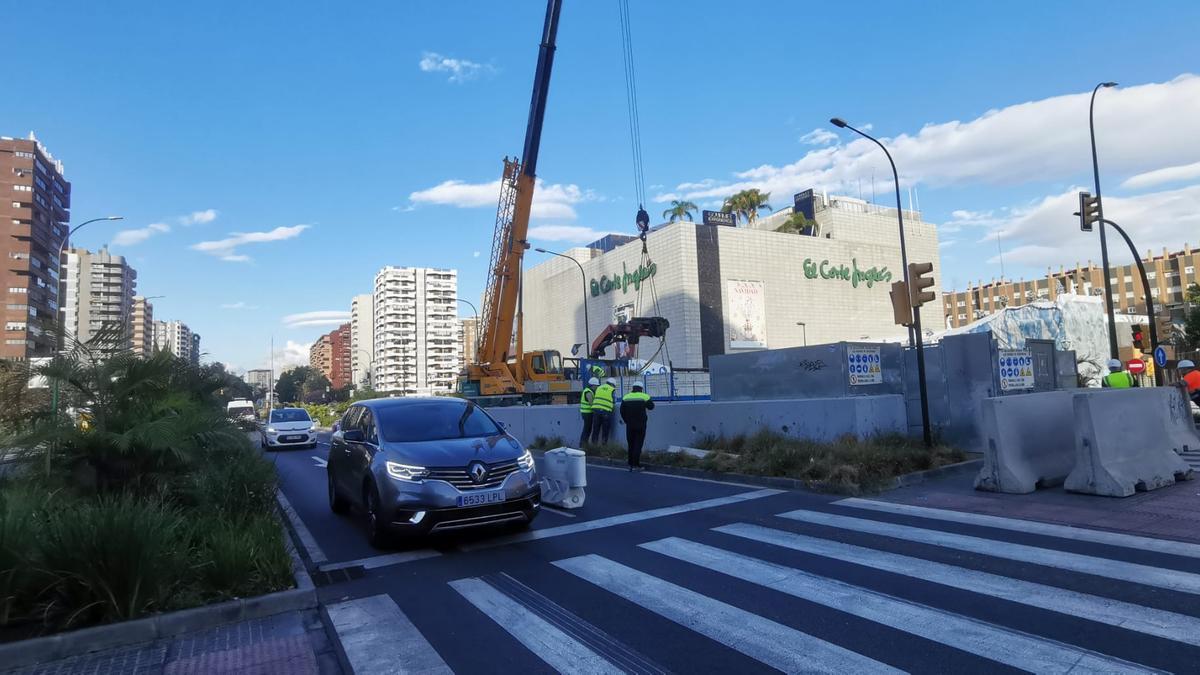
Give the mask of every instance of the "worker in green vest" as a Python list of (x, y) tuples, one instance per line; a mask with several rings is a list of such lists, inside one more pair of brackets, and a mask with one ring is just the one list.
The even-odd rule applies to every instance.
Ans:
[(1108, 364), (1109, 373), (1102, 379), (1102, 387), (1109, 388), (1129, 388), (1139, 386), (1133, 375), (1125, 371), (1122, 362), (1117, 359), (1111, 359)]
[(592, 443), (600, 446), (609, 442), (612, 418), (615, 406), (615, 399), (616, 381), (610, 378), (596, 388), (592, 404), (593, 418)]
[(640, 459), (643, 445), (646, 437), (648, 418), (647, 411), (654, 409), (654, 403), (650, 396), (643, 391), (643, 385), (639, 383), (631, 384), (632, 391), (624, 396), (620, 405), (620, 413), (626, 428), (626, 436), (628, 451), (628, 462), (630, 471), (643, 471)]
[(591, 377), (581, 392), (580, 409), (582, 420), (582, 429), (579, 441), (579, 447), (582, 448), (589, 443), (593, 429), (593, 402), (596, 388), (601, 384), (597, 378)]

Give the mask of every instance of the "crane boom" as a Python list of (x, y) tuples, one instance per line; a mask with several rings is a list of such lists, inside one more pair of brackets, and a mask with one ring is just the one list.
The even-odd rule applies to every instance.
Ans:
[(548, 0), (533, 87), (522, 159), (516, 160), (505, 159), (483, 313), (478, 352), (478, 363), (469, 367), (468, 379), (502, 383), (501, 388), (510, 390), (503, 393), (518, 393), (525, 378), (522, 354), (510, 354), (520, 289), (523, 255), (528, 245), (526, 240), (536, 177), (536, 168), (555, 50), (561, 0)]

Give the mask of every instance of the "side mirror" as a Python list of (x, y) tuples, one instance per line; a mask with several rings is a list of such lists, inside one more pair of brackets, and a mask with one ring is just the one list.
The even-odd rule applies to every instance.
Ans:
[(501, 428), (505, 430), (507, 430), (509, 426), (508, 422), (500, 421), (498, 423)]
[(365, 438), (363, 432), (357, 429), (353, 429), (343, 432), (343, 441), (357, 443), (364, 442)]

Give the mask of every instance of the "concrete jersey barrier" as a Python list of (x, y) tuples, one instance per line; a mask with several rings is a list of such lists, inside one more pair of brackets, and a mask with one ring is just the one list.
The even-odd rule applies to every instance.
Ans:
[(977, 490), (1019, 494), (1034, 492), (1038, 487), (1049, 487), (1063, 484), (1076, 462), (1072, 420), (1074, 415), (1071, 389), (990, 398), (983, 401), (984, 462), (974, 484)]
[(1179, 389), (1165, 388), (1098, 390), (1076, 393), (1073, 399), (1076, 462), (1064, 485), (1068, 491), (1107, 496), (1129, 496), (1140, 490), (1150, 490), (1171, 485), (1177, 481), (1191, 479), (1192, 471), (1177, 453), (1200, 445), (1189, 411), (1181, 403)]

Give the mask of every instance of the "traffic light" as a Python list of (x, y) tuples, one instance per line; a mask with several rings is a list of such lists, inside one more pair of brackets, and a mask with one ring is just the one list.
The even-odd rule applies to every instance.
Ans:
[(913, 324), (913, 314), (908, 292), (907, 286), (904, 281), (897, 281), (892, 284), (890, 294), (894, 315), (894, 323), (898, 325), (909, 326)]
[(1089, 192), (1079, 192), (1079, 213), (1081, 230), (1085, 232), (1091, 232), (1093, 229), (1093, 224), (1100, 220), (1100, 201), (1099, 197), (1093, 197)]
[(1141, 324), (1133, 324), (1131, 327), (1131, 335), (1134, 348), (1141, 350), (1145, 350), (1144, 331), (1145, 327)]
[(931, 288), (935, 283), (933, 278), (925, 276), (932, 273), (933, 263), (910, 263), (908, 267), (908, 280), (909, 302), (912, 308), (917, 308), (928, 302), (936, 300), (936, 294), (931, 290), (924, 290)]
[(1169, 344), (1174, 341), (1175, 328), (1170, 316), (1158, 316), (1156, 319), (1156, 329), (1160, 343)]

